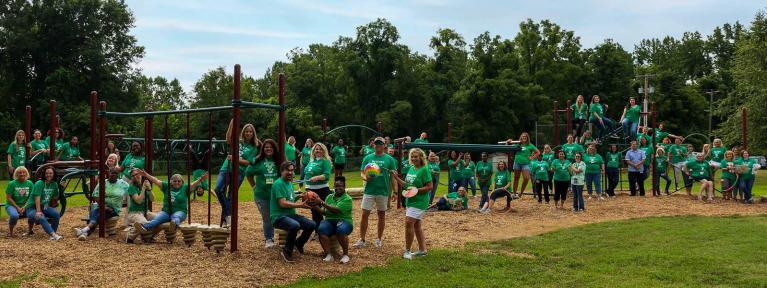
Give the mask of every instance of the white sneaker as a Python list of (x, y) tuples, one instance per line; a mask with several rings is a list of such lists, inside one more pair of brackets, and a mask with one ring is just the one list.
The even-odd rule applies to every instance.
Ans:
[(605, 198), (601, 196), (599, 196), (599, 200), (605, 200)]
[(87, 240), (87, 233), (79, 233), (81, 234), (77, 235), (77, 239), (80, 241), (84, 241)]
[(364, 240), (360, 239), (351, 246), (354, 248), (361, 248), (365, 247), (366, 243)]
[(490, 213), (490, 208), (488, 208), (484, 210), (480, 210), (479, 213), (486, 214)]
[(350, 257), (347, 255), (343, 255), (341, 259), (340, 258), (340, 263), (343, 264), (345, 264), (349, 262), (350, 261)]
[(274, 240), (272, 239), (267, 239), (265, 242), (265, 243), (264, 247), (268, 249), (274, 247), (275, 245)]
[(409, 251), (405, 251), (403, 255), (403, 258), (408, 260), (412, 260), (413, 256), (413, 254)]
[(330, 254), (327, 254), (325, 258), (322, 260), (326, 262), (330, 262), (334, 261), (334, 257)]
[(589, 195), (587, 199), (590, 200), (592, 199), (592, 196)]
[(378, 249), (382, 248), (382, 240), (380, 239), (376, 239), (375, 244), (376, 248), (380, 248)]
[(55, 233), (53, 233), (49, 239), (53, 241), (57, 241), (63, 238), (62, 236)]
[(76, 238), (77, 237), (79, 237), (82, 233), (83, 235), (83, 232), (81, 228), (74, 228)]

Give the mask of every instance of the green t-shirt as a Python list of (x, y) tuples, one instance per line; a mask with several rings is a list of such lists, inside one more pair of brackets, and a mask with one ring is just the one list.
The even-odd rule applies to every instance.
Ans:
[(457, 160), (458, 162), (454, 168), (453, 164), (457, 161), (452, 160), (448, 160), (447, 162), (449, 175), (449, 180), (456, 181), (460, 181), (462, 178), (461, 167), (463, 166), (462, 164), (462, 160)]
[(552, 161), (552, 167), (554, 171), (553, 181), (570, 181), (570, 175), (568, 169), (568, 168), (571, 163), (569, 160), (565, 159), (565, 160), (556, 159)]
[(336, 146), (332, 148), (333, 159), (333, 163), (336, 164), (345, 164), (346, 162), (346, 148), (342, 146)]
[(505, 170), (501, 171), (500, 170), (495, 173), (493, 180), (494, 185), (495, 183), (495, 189), (503, 188), (504, 187), (509, 183), (510, 179), (510, 174), (509, 170)]
[[(127, 194), (130, 187), (130, 184), (121, 179), (117, 179), (115, 183), (111, 183), (107, 180), (105, 183), (106, 188), (105, 201), (105, 205), (113, 209), (116, 215), (120, 215), (121, 210), (124, 196)], [(97, 184), (92, 195), (93, 199), (98, 199), (100, 192), (100, 186)], [(98, 207), (95, 204), (94, 207)]]
[(40, 196), (40, 206), (42, 210), (46, 207), (49, 207), (50, 202), (53, 198), (57, 198), (59, 193), (59, 184), (55, 181), (51, 181), (50, 183), (46, 184), (44, 180), (39, 180), (33, 185), (32, 192), (26, 204), (26, 209), (31, 209), (35, 208), (35, 198)]
[[(187, 192), (188, 187), (186, 183), (182, 185), (179, 189), (170, 189), (168, 182), (162, 182), (162, 189), (163, 195), (168, 195), (168, 191), (170, 190), (171, 203), (173, 211), (174, 212), (182, 211), (188, 214), (188, 199), (189, 195)], [(162, 211), (170, 214), (171, 213), (168, 208), (168, 202), (167, 198), (163, 200), (163, 206)]]
[[(33, 191), (33, 184), (30, 180), (26, 180), (23, 182), (19, 182), (15, 180), (11, 180), (8, 184), (5, 191), (6, 195), (10, 195), (12, 199), (18, 207), (25, 207), (32, 191)], [(10, 202), (6, 199), (6, 206), (12, 206)]]
[(566, 159), (573, 161), (571, 160), (573, 160), (576, 153), (577, 152), (585, 152), (583, 146), (577, 143), (570, 143), (572, 144), (567, 143), (569, 144), (564, 144), (562, 145), (562, 149), (565, 153)]
[(279, 204), (279, 199), (285, 198), (289, 203), (295, 203), (296, 199), (295, 194), (292, 183), (286, 181), (282, 178), (278, 178), (272, 185), (272, 189), (270, 195), (270, 221), (273, 225), (277, 219), (283, 216), (296, 214), (296, 208), (282, 208)]
[(476, 163), (476, 173), (479, 179), (478, 180), (483, 183), (490, 181), (492, 177), (493, 171), (493, 163), (490, 161), (480, 161)]
[(12, 163), (11, 163), (14, 168), (20, 167), (25, 165), (26, 159), (26, 150), (24, 146), (22, 145), (16, 145), (12, 143), (13, 144), (10, 144), (7, 150), (7, 154), (12, 156), (11, 157)]
[(402, 168), (403, 171), (407, 171), (412, 165), (409, 162), (409, 157), (406, 156), (409, 154), (405, 154), (405, 156), (401, 157), (400, 161)]
[(147, 210), (148, 198), (149, 196), (147, 192), (152, 193), (149, 191), (145, 192), (145, 196), (142, 203), (136, 203), (133, 198), (133, 195), (140, 195), (140, 188), (133, 185), (130, 185), (128, 189), (128, 194), (129, 198), (128, 203), (128, 212), (143, 212)]
[(448, 202), (448, 204), (452, 207), (453, 207), (457, 204), (457, 200), (460, 198), (461, 200), (462, 205), (463, 209), (468, 209), (468, 198), (464, 193), (464, 196), (460, 197), (459, 198), (459, 196), (458, 192), (451, 192), (446, 195)]
[(548, 181), (549, 181), (548, 174), (549, 168), (549, 164), (545, 161), (538, 161), (536, 160), (531, 163), (531, 172), (534, 173), (533, 176), (533, 180)]
[[(305, 184), (314, 186), (319, 185), (327, 185), (330, 178), (331, 166), (330, 161), (324, 158), (318, 158), (310, 162), (306, 167), (304, 172), (304, 176)], [(325, 175), (325, 180), (314, 182), (309, 181), (309, 179), (315, 176), (319, 176), (320, 175)]]
[(587, 117), (589, 105), (585, 103), (582, 103), (579, 108), (577, 104), (578, 103), (575, 103), (571, 105), (571, 109), (573, 110), (574, 115), (573, 115), (576, 120), (580, 119), (584, 120), (588, 118)]
[[(258, 149), (252, 145), (244, 143), (240, 143), (240, 150), (239, 148), (240, 156), (240, 160), (246, 160), (251, 161), (255, 158), (258, 153)], [(221, 166), (221, 169), (218, 171), (224, 171), (229, 172), (229, 168), (231, 168), (228, 157), (224, 158), (224, 162)], [(248, 165), (240, 164), (239, 169), (240, 176), (244, 174), (246, 169), (248, 169)]]
[(363, 149), (363, 157), (366, 156), (373, 154), (374, 154), (375, 150), (375, 149), (369, 146), (364, 146)]
[(666, 156), (665, 154), (659, 157), (656, 153), (655, 157), (656, 169), (657, 172), (661, 174), (665, 173), (668, 165), (668, 161)]
[(295, 162), (296, 158), (296, 147), (287, 143), (285, 143), (285, 149), (284, 147), (285, 152), (285, 156), (287, 161), (291, 161)]
[(607, 152), (607, 156), (606, 154), (607, 160), (606, 167), (611, 168), (618, 168), (620, 167), (620, 163), (623, 157), (621, 152), (614, 152), (616, 153), (611, 152)]
[(514, 159), (514, 163), (516, 163), (522, 165), (530, 164), (530, 160), (529, 158), (537, 148), (533, 145), (532, 144), (528, 144), (526, 145), (521, 145), (519, 146), (520, 150), (516, 152)]
[(736, 160), (736, 166), (740, 166), (743, 165), (747, 166), (747, 168), (744, 172), (740, 173), (740, 179), (745, 180), (749, 180), (753, 178), (754, 178), (753, 167), (757, 164), (755, 160), (753, 159), (745, 159), (745, 160), (741, 158), (740, 160)]
[(74, 146), (74, 147), (69, 144), (71, 143), (65, 143), (62, 148), (63, 152), (62, 153), (61, 160), (65, 161), (69, 161), (76, 160), (77, 157), (80, 157), (80, 151), (79, 147)]
[(683, 145), (679, 145), (675, 144), (670, 148), (671, 158), (671, 162), (672, 164), (676, 164), (681, 162), (685, 162), (687, 158), (687, 147)]
[[(655, 134), (656, 142), (662, 143), (663, 139), (669, 136), (670, 134), (661, 130), (656, 128), (655, 130)], [(673, 140), (672, 138), (671, 140)]]
[(440, 163), (438, 162), (428, 162), (429, 168), (431, 172), (433, 177), (438, 176), (440, 172)]
[[(207, 171), (202, 169), (197, 169), (192, 172), (192, 182), (194, 182), (201, 178)], [(202, 181), (197, 186), (191, 187), (191, 188), (193, 192), (197, 190), (199, 188), (197, 187), (202, 187), (203, 190), (206, 191), (209, 189), (209, 181), (210, 180), (206, 179)]]
[(724, 155), (727, 149), (723, 147), (715, 147), (711, 149), (711, 155), (710, 153), (711, 160), (715, 161), (716, 162), (720, 162), (724, 160)]
[(556, 158), (554, 153), (552, 152), (548, 153), (543, 153), (542, 156), (542, 160), (547, 162), (549, 164)]
[(603, 117), (604, 109), (603, 110), (603, 105), (599, 103), (591, 103), (589, 109), (589, 116), (590, 114), (589, 121), (594, 120), (596, 119), (593, 113), (595, 113), (601, 118)]
[(336, 207), (340, 210), (340, 213), (332, 213), (329, 209), (325, 209), (325, 219), (332, 220), (343, 220), (347, 221), (351, 226), (352, 222), (352, 217), (353, 201), (350, 195), (347, 193), (342, 194), (340, 197), (335, 197), (335, 191), (326, 197), (325, 202), (330, 206)]
[(692, 178), (696, 179), (709, 178), (710, 174), (710, 164), (706, 161), (699, 162), (697, 161), (690, 161), (685, 164), (689, 171)]
[(425, 143), (429, 143), (428, 139), (423, 139), (419, 138), (413, 141), (414, 144)]
[(583, 155), (583, 160), (586, 164), (586, 173), (592, 174), (595, 173), (600, 173), (601, 171), (601, 165), (605, 163), (601, 155), (597, 154), (596, 153), (592, 155), (587, 153)]
[(572, 165), (574, 169), (578, 169), (580, 172), (570, 174), (572, 175), (570, 179), (572, 185), (584, 185), (585, 181), (585, 170), (587, 165), (582, 160), (581, 162), (577, 162), (570, 164)]
[(360, 170), (364, 171), (365, 166), (371, 163), (375, 163), (381, 170), (381, 175), (373, 177), (368, 176), (368, 180), (365, 186), (363, 194), (372, 195), (387, 196), (391, 194), (390, 171), (396, 171), (397, 168), (395, 159), (388, 154), (378, 155), (373, 154), (364, 157), (361, 165)]
[[(409, 169), (405, 177), (405, 190), (409, 187), (413, 187), (420, 188), (425, 186), (432, 181), (431, 173), (429, 171), (428, 167), (424, 166), (417, 169), (413, 166), (409, 168)], [(422, 210), (426, 210), (429, 205), (429, 193), (420, 193), (412, 197), (405, 199), (405, 207), (411, 207), (416, 208)]]
[(466, 164), (461, 166), (461, 170), (462, 178), (464, 179), (468, 179), (474, 177), (476, 166), (474, 162), (470, 161), (467, 165), (466, 162), (463, 162), (463, 164)]
[(639, 116), (641, 111), (641, 107), (638, 105), (634, 105), (627, 109), (626, 113), (625, 118), (629, 120), (630, 122), (637, 123), (639, 122)]
[[(49, 148), (48, 147), (48, 143), (42, 140), (34, 140), (30, 142), (32, 149), (32, 151), (36, 151)], [(34, 159), (34, 160), (39, 162), (43, 162), (47, 161), (47, 153), (38, 153)]]
[[(646, 135), (643, 133), (637, 133), (637, 139), (636, 137), (637, 144), (641, 143), (641, 139), (644, 138), (646, 139), (647, 143), (652, 143), (652, 139), (650, 135)], [(656, 142), (660, 143), (663, 140), (661, 139), (656, 139)]]
[(255, 182), (254, 197), (261, 200), (269, 200), (272, 185), (280, 175), (279, 174), (279, 170), (274, 161), (269, 158), (264, 158), (253, 165), (249, 165), (246, 171), (246, 176), (255, 176)]
[[(54, 152), (57, 153), (63, 148), (64, 143), (63, 139), (58, 139), (54, 141), (55, 148), (54, 146)], [(51, 147), (49, 146), (50, 140), (50, 136), (45, 136), (47, 137), (43, 140), (46, 144), (46, 147)]]
[[(721, 178), (726, 179), (730, 179), (728, 180), (734, 181), (736, 180), (736, 176), (735, 171), (736, 173), (735, 161), (731, 161), (723, 160), (720, 162), (720, 166), (722, 170), (722, 173)], [(732, 171), (729, 170), (732, 169)], [(732, 181), (731, 184), (733, 184)]]
[(130, 173), (132, 169), (145, 169), (145, 156), (135, 156), (129, 153), (125, 157), (122, 162), (124, 169), (122, 172), (123, 176), (128, 177), (126, 178), (131, 178)]
[(301, 151), (302, 157), (302, 165), (308, 165), (311, 160), (311, 154), (312, 148), (310, 147), (303, 147)]
[(653, 149), (652, 151), (651, 146), (647, 145), (649, 146), (642, 146), (637, 149), (640, 150), (644, 152), (646, 161), (643, 162), (643, 166), (648, 167), (649, 167), (650, 163), (649, 158), (650, 160), (653, 154)]

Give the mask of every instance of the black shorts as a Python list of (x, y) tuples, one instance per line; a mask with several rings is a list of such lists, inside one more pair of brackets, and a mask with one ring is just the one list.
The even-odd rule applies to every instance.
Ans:
[(345, 167), (345, 163), (334, 163), (334, 168), (336, 169), (343, 170)]
[(503, 189), (495, 189), (492, 193), (490, 197), (490, 199), (494, 201), (498, 198), (505, 197), (511, 197), (511, 195), (507, 190)]

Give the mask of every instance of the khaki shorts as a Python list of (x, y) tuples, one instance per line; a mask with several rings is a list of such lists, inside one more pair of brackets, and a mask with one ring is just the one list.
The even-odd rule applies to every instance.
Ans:
[(151, 212), (147, 212), (147, 217), (145, 217), (143, 212), (128, 212), (125, 217), (126, 226), (128, 230), (127, 235), (127, 239), (135, 240), (140, 234), (133, 228), (133, 224), (136, 223), (144, 224), (149, 222), (150, 220), (154, 218), (155, 213)]
[(363, 194), (361, 205), (362, 210), (369, 210), (386, 211), (388, 208), (389, 196)]

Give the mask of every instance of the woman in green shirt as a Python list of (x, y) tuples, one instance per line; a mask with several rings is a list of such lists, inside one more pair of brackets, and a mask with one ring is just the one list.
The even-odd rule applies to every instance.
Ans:
[(685, 164), (685, 174), (692, 179), (700, 182), (700, 193), (698, 197), (699, 200), (703, 200), (703, 196), (707, 196), (707, 201), (713, 201), (714, 195), (713, 191), (714, 187), (711, 177), (711, 168), (709, 162), (705, 160), (703, 153), (691, 153), (695, 156), (695, 160), (689, 161)]
[(463, 179), (461, 186), (465, 187), (467, 191), (470, 186), (472, 190), (472, 197), (476, 199), (476, 181), (475, 183), (476, 164), (472, 161), (471, 154), (467, 152), (464, 155), (461, 170), (462, 179)]
[[(221, 205), (221, 218), (222, 226), (228, 227), (231, 222), (231, 213), (232, 191), (239, 188), (243, 181), (247, 167), (258, 152), (261, 143), (257, 136), (255, 128), (252, 124), (245, 124), (241, 130), (238, 139), (234, 139), (233, 134), (234, 124), (232, 119), (229, 124), (226, 134), (227, 144), (231, 147), (234, 145), (239, 145), (239, 158), (236, 166), (230, 162), (234, 158), (229, 154), (221, 166), (214, 190), (216, 194), (216, 197)], [(231, 182), (234, 167), (238, 167), (238, 175), (236, 183), (236, 187), (231, 187)]]
[(623, 128), (624, 134), (624, 138), (628, 141), (632, 140), (636, 138), (640, 115), (641, 107), (637, 105), (635, 97), (630, 97), (628, 105), (624, 107), (623, 114), (621, 118), (620, 122)]
[(493, 206), (496, 200), (501, 197), (507, 197), (506, 208), (500, 211), (503, 212), (510, 211), (512, 198), (508, 190), (511, 184), (511, 178), (510, 173), (507, 168), (506, 162), (502, 160), (497, 163), (497, 171), (493, 177), (494, 189), (493, 193), (491, 194), (490, 199), (480, 210), (481, 213), (487, 213), (491, 212)]
[(601, 139), (605, 136), (605, 132), (609, 133), (613, 131), (613, 121), (604, 115), (608, 107), (606, 104), (601, 104), (599, 95), (593, 95), (589, 109), (590, 117), (590, 122), (595, 125), (598, 131), (597, 135), (597, 139)]
[(124, 181), (130, 181), (130, 174), (133, 169), (145, 169), (145, 158), (143, 154), (143, 150), (141, 142), (134, 141), (131, 145), (131, 153), (127, 154), (122, 161), (122, 165), (117, 166), (117, 172), (122, 172)]
[[(532, 160), (537, 158), (540, 151), (535, 146), (530, 143), (530, 138), (528, 132), (523, 132), (519, 138), (518, 145), (520, 150), (515, 153), (513, 168), (514, 172), (513, 187), (512, 193), (517, 194), (517, 186), (520, 173), (523, 177), (522, 187), (519, 196), (521, 197), (525, 190), (530, 179), (530, 163)], [(508, 145), (516, 142), (510, 139), (506, 141)]]
[[(304, 172), (306, 167), (311, 160), (312, 148), (314, 146), (314, 142), (311, 138), (307, 138), (305, 142), (305, 146), (301, 149), (300, 158), (301, 156), (300, 163), (300, 179), (304, 179)], [(302, 180), (299, 184), (299, 191), (303, 190), (303, 183)]]
[(560, 150), (557, 154), (557, 159), (552, 161), (551, 168), (554, 173), (553, 179), (555, 183), (554, 185), (555, 189), (554, 196), (555, 208), (560, 209), (564, 209), (564, 204), (567, 196), (567, 192), (569, 188), (571, 175), (570, 177), (569, 171), (570, 161), (566, 159), (566, 155), (564, 151)]
[(346, 156), (348, 148), (344, 143), (344, 140), (339, 138), (337, 142), (337, 145), (333, 146), (332, 151), (333, 159), (334, 177), (342, 176), (345, 168), (346, 160)]
[(263, 140), (262, 148), (252, 163), (247, 167), (246, 174), (249, 183), (254, 190), (254, 200), (262, 219), (262, 228), (264, 236), (265, 248), (270, 248), (274, 246), (274, 229), (270, 221), (269, 206), (271, 187), (274, 182), (280, 177), (279, 172), (274, 159), (274, 155), (279, 152), (278, 145), (274, 140), (270, 139)]
[[(306, 191), (311, 191), (317, 193), (320, 199), (325, 199), (331, 192), (328, 184), (330, 179), (331, 163), (327, 148), (323, 143), (316, 143), (313, 148), (313, 153), (311, 162), (306, 167), (303, 180), (306, 187)], [(320, 223), (323, 218), (322, 214), (318, 211), (312, 210), (312, 220), (316, 223)]]
[(297, 155), (297, 150), (295, 146), (296, 142), (295, 137), (293, 136), (289, 136), (286, 141), (284, 149), (285, 149), (285, 159), (286, 161), (290, 161), (294, 163), (296, 163)]
[[(6, 211), (9, 216), (9, 225), (8, 238), (14, 237), (14, 229), (17, 222), (21, 217), (26, 217), (26, 205), (32, 191), (33, 184), (29, 179), (29, 173), (25, 167), (18, 167), (13, 174), (13, 180), (9, 182), (5, 190), (6, 202), (5, 207)], [(30, 223), (28, 233), (31, 234), (32, 230), (32, 223)]]
[(38, 167), (45, 163), (47, 160), (48, 147), (49, 143), (44, 142), (41, 138), (42, 134), (39, 129), (35, 129), (33, 133), (33, 138), (34, 140), (30, 142), (31, 148), (31, 157), (30, 161), (31, 165), (31, 171), (36, 171)]
[(433, 187), (430, 193), (430, 199), (429, 203), (432, 204), (439, 184), (440, 166), (440, 159), (435, 152), (429, 152), (429, 168), (432, 174), (432, 185)]
[(10, 143), (10, 144), (7, 150), (7, 158), (8, 172), (9, 178), (13, 179), (13, 175), (16, 168), (20, 167), (24, 167), (26, 162), (26, 157), (27, 147), (31, 150), (31, 146), (26, 142), (26, 138), (24, 130), (18, 130), (15, 134), (14, 141)]
[[(423, 256), (427, 255), (425, 234), (422, 228), (423, 217), (429, 206), (428, 200), (429, 196), (429, 192), (432, 188), (432, 181), (425, 154), (420, 148), (411, 149), (409, 156), (411, 165), (408, 171), (405, 175), (405, 179), (400, 178), (396, 173), (392, 173), (392, 177), (405, 189), (417, 189), (417, 195), (405, 199), (406, 214), (405, 221), (405, 226), (406, 230), (405, 237), (405, 251), (402, 257), (409, 260), (416, 256)], [(411, 248), (414, 236), (417, 239), (419, 250), (415, 252), (411, 252)]]
[(656, 177), (653, 183), (653, 196), (660, 196), (660, 187), (659, 183), (661, 178), (666, 181), (665, 190), (666, 195), (670, 195), (669, 188), (671, 181), (668, 175), (669, 154), (665, 150), (663, 147), (658, 147), (654, 155), (655, 167), (655, 173)]
[[(184, 182), (181, 174), (175, 174), (171, 177), (170, 182), (163, 182), (155, 177), (144, 172), (142, 176), (155, 185), (160, 186), (164, 196), (163, 205), (161, 211), (155, 214), (154, 218), (147, 223), (134, 223), (134, 227), (139, 233), (143, 234), (153, 230), (162, 224), (169, 223), (169, 228), (170, 234), (174, 234), (176, 229), (187, 217), (189, 205), (188, 199), (191, 191)], [(193, 187), (199, 185), (203, 180), (208, 178), (208, 173), (202, 175), (199, 179), (190, 184)]]
[(78, 136), (72, 136), (69, 143), (65, 143), (60, 153), (60, 159), (63, 161), (79, 161), (83, 160), (80, 155), (80, 150), (78, 146)]
[(584, 102), (584, 98), (582, 95), (578, 95), (574, 104), (572, 104), (570, 108), (573, 112), (572, 126), (573, 134), (578, 138), (582, 133), (584, 129), (586, 122), (588, 118), (588, 112), (589, 106)]
[(489, 190), (492, 179), (493, 172), (492, 161), (489, 161), (487, 152), (481, 152), (481, 161), (476, 163), (475, 179), (478, 179), (479, 184), (481, 193), (480, 206), (480, 210), (484, 205), (489, 199)]
[(450, 151), (448, 155), (449, 159), (447, 162), (448, 170), (449, 168), (448, 181), (448, 193), (457, 191), (458, 186), (460, 186), (462, 182), (461, 168), (463, 155), (455, 151)]
[(574, 161), (569, 167), (569, 171), (571, 175), (571, 181), (573, 196), (573, 211), (577, 212), (580, 211), (584, 211), (585, 209), (583, 194), (583, 188), (585, 180), (585, 172), (587, 168), (587, 164), (582, 161), (583, 155), (579, 151), (575, 156)]
[[(534, 179), (534, 190), (537, 196), (538, 201), (539, 205), (545, 197), (546, 204), (548, 204), (550, 199), (549, 190), (549, 171), (551, 170), (548, 162), (543, 160), (539, 154), (538, 160), (533, 162), (536, 164), (531, 164), (531, 168), (533, 169)], [(544, 193), (542, 196), (542, 189)]]
[(59, 195), (59, 184), (54, 179), (55, 174), (52, 166), (48, 166), (44, 171), (44, 179), (38, 180), (32, 189), (32, 192), (26, 204), (26, 216), (32, 223), (36, 222), (40, 224), (48, 235), (50, 235), (50, 240), (56, 241), (62, 238), (57, 232), (60, 219), (60, 214), (55, 208)]
[(573, 135), (568, 135), (566, 139), (567, 139), (567, 143), (563, 144), (561, 150), (565, 152), (566, 158), (568, 160), (572, 161), (576, 152), (585, 152), (583, 146), (579, 144), (574, 142), (574, 138)]
[(608, 183), (608, 186), (605, 192), (610, 197), (615, 197), (615, 189), (619, 181), (619, 176), (622, 157), (622, 153), (617, 150), (617, 145), (612, 144), (609, 151), (607, 152), (606, 157), (607, 162), (605, 172)]
[[(555, 158), (555, 154), (549, 144), (545, 144), (544, 147), (542, 155), (542, 161), (544, 161), (548, 164), (550, 168), (552, 162)], [(548, 179), (548, 189), (552, 194), (553, 192), (553, 172), (550, 170), (548, 174), (549, 174)]]
[[(592, 188), (595, 188), (597, 196), (600, 200), (604, 200), (602, 193), (601, 180), (601, 176), (604, 172), (605, 167), (603, 157), (597, 153), (595, 145), (590, 145), (587, 150), (587, 154), (583, 155), (583, 160), (586, 164), (585, 177), (585, 182), (588, 194), (589, 201), (592, 197)], [(591, 187), (593, 183), (595, 187)]]
[(742, 159), (735, 164), (738, 166), (744, 166), (743, 172), (740, 173), (739, 185), (740, 191), (743, 195), (743, 202), (747, 204), (753, 204), (752, 189), (754, 184), (755, 178), (755, 172), (762, 167), (758, 164), (757, 164), (755, 159), (751, 159), (748, 151), (744, 149), (741, 153), (742, 153)]
[(724, 159), (720, 162), (719, 166), (722, 170), (721, 183), (721, 191), (722, 191), (724, 200), (730, 200), (732, 197), (732, 190), (739, 184), (737, 183), (738, 177), (737, 170), (735, 164), (735, 156), (734, 152), (730, 151), (726, 151), (724, 154)]
[(324, 200), (320, 199), (318, 204), (311, 209), (316, 210), (320, 210), (326, 217), (319, 223), (317, 231), (320, 236), (320, 243), (326, 256), (323, 261), (330, 262), (334, 261), (334, 256), (330, 253), (332, 248), (330, 237), (335, 236), (342, 249), (342, 256), (339, 263), (344, 264), (350, 261), (348, 254), (349, 236), (353, 229), (352, 215), (353, 203), (352, 199), (346, 191), (345, 181), (345, 177), (341, 176), (334, 179), (334, 194), (328, 195)]

